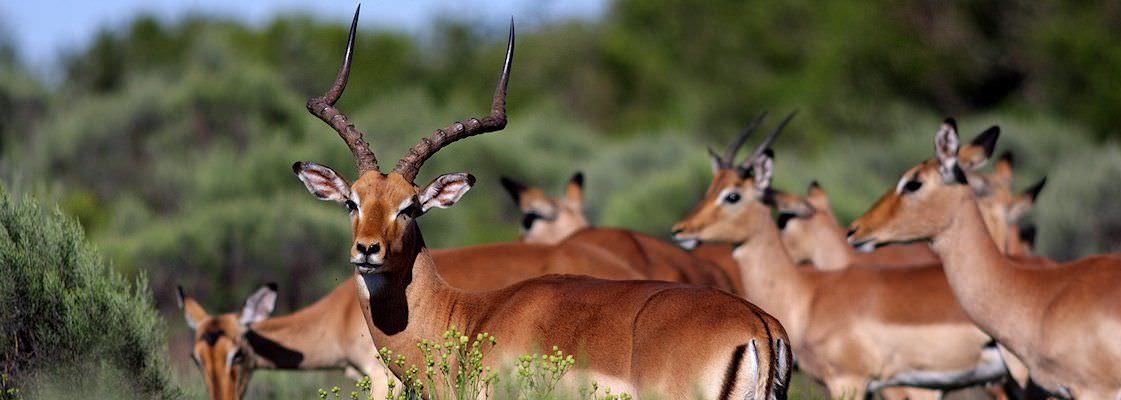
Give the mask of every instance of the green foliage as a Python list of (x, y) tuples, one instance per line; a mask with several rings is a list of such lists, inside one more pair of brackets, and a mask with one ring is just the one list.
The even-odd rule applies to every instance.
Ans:
[(7, 374), (0, 374), (0, 400), (17, 400), (21, 399), (20, 390), (12, 385)]
[(571, 355), (566, 356), (557, 346), (553, 346), (551, 354), (531, 354), (521, 356), (516, 364), (517, 376), (518, 397), (533, 400), (547, 399), (563, 377), (575, 363), (575, 358)]
[[(393, 351), (383, 348), (379, 349), (378, 355), (383, 364), (400, 370), (402, 387), (398, 387), (390, 371), (386, 370), (388, 386), (385, 400), (398, 400), (423, 398), (464, 400), (495, 397), (500, 374), (482, 362), (497, 344), (497, 339), (483, 332), (472, 339), (460, 332), (453, 326), (438, 340), (421, 339), (416, 345), (423, 356), (423, 366), (409, 364), (404, 355), (394, 355)], [(567, 398), (564, 393), (554, 394), (558, 384), (576, 363), (575, 357), (553, 346), (552, 352), (544, 354), (528, 354), (521, 356), (511, 368), (511, 374), (502, 374), (513, 378), (498, 398), (537, 400)], [(601, 394), (598, 384), (593, 382), (589, 387), (583, 387), (578, 390), (580, 399), (613, 400), (623, 400), (632, 398), (626, 393), (612, 394), (610, 388), (605, 388)], [(349, 399), (370, 398), (371, 389), (369, 376), (355, 383), (355, 390), (348, 394)], [(320, 399), (343, 399), (342, 391), (337, 385), (329, 389), (318, 389)]]
[(476, 399), (483, 395), (489, 398), (493, 385), (498, 379), (498, 375), (482, 362), (485, 354), (497, 344), (495, 338), (485, 333), (480, 334), (473, 339), (461, 334), (454, 326), (443, 334), (442, 340), (422, 339), (417, 345), (423, 357), (423, 367), (412, 365), (405, 369), (406, 360), (402, 354), (394, 358), (391, 350), (379, 348), (379, 356), (385, 365), (393, 365), (407, 372), (401, 378), (403, 387), (395, 393), (393, 380), (389, 379), (389, 389), (386, 399), (405, 399), (418, 398), (426, 395), (430, 398), (444, 398), (460, 400)]
[[(699, 199), (711, 176), (704, 146), (722, 147), (757, 111), (801, 112), (777, 144), (776, 185), (797, 192), (815, 178), (823, 184), (843, 221), (860, 214), (910, 166), (931, 155), (931, 136), (941, 116), (958, 115), (966, 138), (994, 123), (1005, 128), (998, 149), (1016, 152), (1017, 188), (1049, 175), (1034, 217), (1040, 231), (1038, 251), (1063, 260), (1101, 251), (1118, 251), (1121, 221), (1116, 203), (1119, 150), (1114, 113), (1121, 108), (1121, 46), (1115, 46), (1120, 16), (1106, 2), (1008, 1), (897, 2), (886, 0), (751, 2), (724, 0), (703, 2), (619, 0), (598, 20), (521, 25), (509, 100), (510, 123), (505, 131), (461, 141), (428, 161), (418, 184), (446, 172), (471, 172), (480, 182), (453, 210), (434, 211), (421, 221), (428, 245), (440, 249), (516, 238), (516, 212), (497, 181), (504, 174), (556, 193), (576, 169), (587, 175), (586, 202), (595, 224), (635, 229), (661, 237)], [(185, 285), (216, 304), (237, 305), (243, 293), (267, 280), (282, 285), (281, 311), (307, 304), (346, 277), (349, 225), (338, 205), (314, 201), (289, 171), (296, 160), (322, 162), (353, 180), (353, 160), (334, 132), (305, 112), (304, 99), (321, 93), (336, 73), (347, 26), (288, 14), (256, 28), (206, 15), (173, 22), (142, 15), (120, 29), (106, 29), (63, 60), (64, 77), (57, 85), (42, 84), (6, 41), (0, 38), (0, 179), (12, 192), (28, 192), (60, 204), (125, 276), (146, 276), (160, 308), (172, 316), (174, 285)], [(385, 167), (431, 129), (486, 112), (503, 49), (505, 28), (446, 18), (418, 36), (362, 28), (347, 92), (338, 105), (366, 135)], [(318, 380), (278, 379), (253, 387), (263, 396), (281, 397), (320, 385)]]
[[(145, 397), (176, 397), (178, 392), (170, 386), (163, 354), (165, 347), (162, 322), (156, 315), (144, 276), (131, 283), (109, 266), (85, 240), (78, 223), (58, 211), (45, 212), (30, 198), (15, 200), (7, 191), (0, 190), (0, 265), (5, 279), (0, 280), (0, 306), (6, 311), (0, 315), (0, 326), (4, 326), (4, 335), (0, 337), (0, 368), (32, 392), (64, 376), (70, 390), (96, 386), (105, 376), (113, 376)], [(12, 387), (5, 376), (4, 389)], [(99, 373), (91, 373), (86, 369), (93, 367)]]

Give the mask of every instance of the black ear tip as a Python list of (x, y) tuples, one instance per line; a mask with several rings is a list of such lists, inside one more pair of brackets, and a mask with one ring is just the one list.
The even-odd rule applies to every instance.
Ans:
[(764, 155), (769, 158), (773, 159), (774, 157), (774, 153), (773, 149), (769, 148), (766, 148), (763, 152)]
[(300, 161), (296, 161), (292, 166), (292, 168), (293, 172), (297, 174), (303, 170), (304, 166), (304, 162)]
[(1047, 181), (1047, 177), (1045, 176), (1037, 183), (1028, 189), (1027, 190), (1028, 195), (1030, 196), (1033, 201), (1037, 198), (1039, 194), (1045, 185)]
[(1020, 229), (1019, 235), (1022, 240), (1032, 245), (1034, 245), (1038, 234), (1036, 225), (1032, 224), (1029, 224)]
[(466, 178), (468, 183), (468, 185), (473, 186), (476, 182), (476, 178), (474, 175), (470, 174), (466, 174)]
[(983, 132), (974, 139), (973, 144), (980, 146), (984, 149), (986, 156), (990, 156), (995, 149), (995, 145), (1000, 134), (1000, 130), (999, 126), (993, 126)]
[(575, 183), (577, 186), (582, 187), (584, 186), (584, 175), (582, 171), (578, 171), (571, 177), (570, 182)]
[(948, 117), (944, 119), (943, 123), (950, 126), (955, 129), (957, 128), (957, 124), (955, 119), (952, 117)]
[(821, 189), (821, 186), (817, 180), (815, 179), (810, 182), (809, 187), (811, 189)]
[(278, 288), (278, 286), (276, 282), (270, 282), (266, 284), (266, 287), (270, 290), (274, 292), (277, 292)]

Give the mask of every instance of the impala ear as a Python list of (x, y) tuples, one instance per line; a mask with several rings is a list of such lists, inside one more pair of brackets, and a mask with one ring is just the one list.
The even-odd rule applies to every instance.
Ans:
[(812, 216), (815, 211), (814, 207), (804, 199), (798, 196), (781, 191), (772, 189), (772, 193), (771, 198), (773, 203), (773, 207), (781, 214), (787, 214), (796, 217), (802, 218)]
[(439, 176), (424, 188), (419, 197), (420, 206), (421, 212), (426, 212), (433, 207), (442, 208), (446, 208), (455, 204), (475, 183), (475, 177), (466, 173), (453, 173)]
[(1046, 184), (1046, 176), (1037, 183), (1033, 185), (1014, 198), (1008, 212), (1008, 219), (1009, 223), (1014, 223), (1031, 211), (1040, 192)]
[(292, 165), (293, 171), (304, 184), (308, 191), (318, 199), (327, 201), (344, 202), (350, 198), (350, 188), (348, 183), (338, 174), (331, 168), (321, 165), (309, 162), (297, 162)]
[(959, 145), (956, 122), (953, 118), (947, 118), (943, 123), (936, 135), (935, 140), (935, 144), (936, 156), (939, 163), (939, 170), (945, 183), (957, 183), (966, 184), (967, 182), (964, 172), (959, 165), (956, 157)]
[(584, 176), (582, 172), (577, 171), (570, 179), (565, 188), (565, 193), (566, 199), (575, 204), (581, 204), (583, 200), (583, 194)]
[(998, 138), (1000, 134), (1000, 130), (999, 126), (992, 126), (973, 139), (970, 144), (960, 149), (957, 153), (957, 159), (960, 166), (967, 171), (975, 171), (983, 167), (988, 161), (993, 153)]
[(185, 295), (182, 287), (177, 285), (177, 304), (179, 309), (183, 311), (185, 319), (189, 327), (193, 330), (197, 329), (198, 325), (200, 324), (209, 317), (208, 313), (192, 298)]
[(259, 322), (269, 317), (275, 308), (277, 297), (277, 285), (274, 283), (269, 283), (256, 291), (247, 299), (239, 318), (240, 323), (247, 326), (253, 323)]
[(773, 160), (774, 154), (772, 150), (768, 148), (761, 154), (752, 161), (752, 165), (753, 181), (756, 188), (760, 193), (765, 193), (770, 186), (773, 172)]
[(816, 179), (808, 185), (806, 200), (815, 210), (829, 208), (828, 196)]
[(720, 155), (714, 150), (709, 146), (707, 149), (710, 159), (710, 165), (712, 173), (715, 174), (721, 168), (725, 165)]
[(516, 204), (517, 202), (520, 206), (520, 201), (521, 195), (527, 188), (526, 186), (506, 176), (500, 176), (500, 182), (503, 187), (511, 197)]

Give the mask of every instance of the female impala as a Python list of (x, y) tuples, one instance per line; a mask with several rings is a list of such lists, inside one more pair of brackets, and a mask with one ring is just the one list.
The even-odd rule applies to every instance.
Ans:
[(1023, 268), (1020, 263), (1003, 256), (988, 234), (974, 195), (967, 185), (956, 159), (958, 141), (956, 123), (948, 118), (936, 134), (935, 143), (936, 156), (907, 171), (896, 186), (877, 201), (870, 210), (851, 224), (849, 243), (879, 245), (896, 241), (929, 240), (944, 263), (944, 270), (956, 297), (971, 319), (1028, 365), (1033, 380), (1054, 394), (1066, 397), (1097, 399), (1115, 399), (1121, 396), (1121, 374), (1115, 366), (1121, 365), (1121, 298), (1116, 293), (1121, 281), (1121, 259), (1107, 256), (1094, 256), (1063, 264), (1051, 269)]
[(491, 114), (481, 119), (472, 118), (439, 130), (413, 147), (389, 174), (380, 173), (374, 154), (348, 119), (333, 106), (343, 91), (348, 74), (355, 28), (353, 24), (345, 58), (335, 83), (322, 97), (309, 99), (308, 110), (332, 126), (347, 143), (356, 159), (360, 177), (351, 185), (329, 167), (297, 161), (292, 168), (310, 192), (318, 198), (345, 204), (350, 212), (353, 236), (350, 260), (356, 267), (357, 296), (374, 343), (419, 363), (422, 357), (415, 344), (422, 338), (434, 338), (453, 325), (461, 328), (469, 337), (486, 331), (503, 341), (484, 361), (492, 365), (552, 344), (578, 355), (577, 370), (620, 391), (652, 391), (675, 399), (699, 395), (705, 398), (783, 398), (789, 377), (791, 358), (784, 331), (777, 321), (749, 303), (719, 290), (654, 281), (608, 281), (576, 276), (551, 276), (529, 280), (498, 291), (471, 293), (452, 288), (437, 274), (435, 264), (423, 241), (416, 219), (431, 209), (452, 206), (475, 182), (471, 175), (459, 173), (441, 175), (421, 189), (412, 183), (424, 161), (438, 150), (459, 139), (505, 128), (505, 96), (513, 48), (512, 25), (505, 63), (493, 99)]
[(583, 209), (583, 174), (578, 172), (566, 184), (564, 197), (550, 198), (540, 189), (526, 186), (507, 177), (502, 177), (500, 181), (523, 213), (521, 240), (528, 243), (545, 243), (562, 247), (581, 246), (592, 246), (614, 255), (635, 269), (642, 272), (645, 279), (687, 283), (720, 288), (742, 295), (738, 266), (731, 257), (731, 247), (724, 245), (707, 245), (691, 253), (671, 244), (648, 235), (623, 229), (590, 227)]
[(835, 399), (853, 395), (859, 399), (868, 391), (888, 385), (904, 385), (934, 388), (961, 387), (1002, 378), (1006, 372), (995, 348), (985, 348), (991, 339), (969, 322), (956, 303), (940, 270), (936, 267), (896, 269), (850, 268), (838, 271), (822, 271), (797, 267), (786, 252), (767, 204), (773, 201), (770, 185), (773, 163), (767, 147), (773, 135), (765, 139), (743, 165), (733, 165), (731, 161), (713, 157), (719, 168), (704, 198), (688, 216), (674, 227), (675, 237), (685, 245), (706, 241), (739, 243), (732, 255), (739, 261), (748, 298), (777, 316), (788, 330), (802, 370), (824, 382)]
[(269, 318), (277, 299), (275, 283), (261, 288), (248, 298), (240, 314), (230, 313), (211, 316), (192, 298), (185, 295), (181, 287), (177, 291), (178, 304), (195, 336), (192, 358), (201, 370), (211, 399), (238, 399), (243, 397), (254, 369), (285, 369), (292, 370), (353, 368), (372, 378), (372, 395), (384, 397), (386, 376), (376, 356), (351, 283), (338, 287), (318, 302), (286, 316)]
[[(844, 231), (833, 212), (826, 194), (817, 181), (813, 181), (807, 189), (807, 195), (804, 199), (787, 193), (775, 192), (775, 205), (779, 214), (778, 225), (782, 233), (783, 243), (796, 262), (810, 262), (820, 270), (835, 270), (845, 268), (850, 265), (903, 267), (908, 266), (925, 266), (939, 263), (938, 259), (925, 243), (889, 246), (856, 252), (844, 240)], [(999, 127), (993, 126), (978, 135), (958, 156), (969, 172), (977, 170), (987, 163), (995, 148), (996, 141), (1000, 133)]]

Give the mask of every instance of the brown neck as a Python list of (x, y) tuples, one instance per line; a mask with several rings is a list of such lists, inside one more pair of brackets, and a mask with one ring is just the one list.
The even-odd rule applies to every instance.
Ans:
[(845, 233), (832, 215), (814, 215), (811, 222), (815, 224), (813, 231), (814, 241), (812, 262), (819, 270), (838, 270), (846, 268), (853, 263), (854, 251), (845, 239)]
[(958, 200), (946, 205), (954, 208), (954, 214), (948, 226), (931, 239), (932, 248), (942, 260), (945, 273), (957, 299), (970, 318), (999, 341), (1006, 343), (1013, 340), (1025, 340), (1026, 334), (1037, 330), (1038, 315), (1033, 315), (1046, 308), (1035, 303), (1036, 299), (1047, 298), (1041, 293), (1032, 293), (1036, 276), (1033, 271), (1016, 268), (1002, 254), (989, 234), (979, 209), (968, 186), (958, 189)]
[(252, 325), (245, 338), (253, 349), (256, 368), (283, 369), (307, 369), (340, 368), (356, 364), (350, 359), (356, 352), (367, 357), (373, 357), (371, 344), (358, 341), (350, 333), (355, 307), (353, 287), (345, 284), (334, 289), (330, 294), (311, 305), (288, 315), (271, 318)]
[[(804, 299), (808, 298), (809, 286), (783, 245), (778, 229), (766, 208), (758, 207), (747, 212), (757, 214), (738, 223), (750, 230), (745, 242), (734, 249), (733, 256), (739, 264), (744, 289), (748, 296), (748, 300), (771, 313), (781, 321), (793, 341), (799, 341), (804, 327), (805, 307)], [(751, 224), (747, 219), (764, 222)]]
[(415, 347), (421, 339), (437, 339), (453, 324), (462, 332), (471, 329), (464, 323), (473, 319), (468, 315), (475, 307), (468, 306), (476, 296), (452, 288), (438, 274), (434, 263), (426, 248), (418, 227), (415, 222), (410, 224), (402, 238), (401, 250), (392, 252), (383, 266), (385, 272), (364, 275), (357, 274), (358, 297), (369, 329), (378, 348), (385, 348), (406, 356), (409, 364), (421, 364), (423, 360)]

